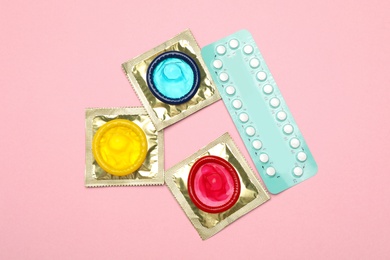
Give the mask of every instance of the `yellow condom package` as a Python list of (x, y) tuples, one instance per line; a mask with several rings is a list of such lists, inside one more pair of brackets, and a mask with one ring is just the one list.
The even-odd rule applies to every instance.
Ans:
[(140, 107), (130, 107), (126, 108), (91, 108), (86, 110), (86, 162), (85, 183), (86, 187), (119, 186), (148, 185), (162, 185), (164, 182), (164, 176), (163, 131), (157, 131), (150, 118), (144, 108)]
[(195, 39), (190, 30), (185, 30), (184, 32), (139, 56), (122, 64), (125, 73), (143, 105), (149, 114), (157, 129), (160, 130), (219, 100), (220, 96), (216, 87), (201, 55), (200, 49)]

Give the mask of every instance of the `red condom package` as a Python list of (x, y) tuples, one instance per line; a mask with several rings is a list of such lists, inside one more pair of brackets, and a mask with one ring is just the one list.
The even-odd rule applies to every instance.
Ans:
[(167, 171), (165, 177), (165, 181), (174, 196), (201, 237), (204, 240), (209, 238), (240, 217), (271, 199), (241, 154), (228, 133), (226, 133), (196, 153), (174, 166)]

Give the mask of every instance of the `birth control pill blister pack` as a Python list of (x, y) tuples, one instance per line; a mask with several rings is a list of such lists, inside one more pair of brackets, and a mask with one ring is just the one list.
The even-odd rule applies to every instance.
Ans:
[(242, 30), (207, 46), (202, 49), (202, 56), (212, 76), (227, 109), (256, 167), (269, 191), (275, 195), (315, 175), (317, 171), (317, 165), (273, 78), (257, 46), (250, 33), (246, 30)]

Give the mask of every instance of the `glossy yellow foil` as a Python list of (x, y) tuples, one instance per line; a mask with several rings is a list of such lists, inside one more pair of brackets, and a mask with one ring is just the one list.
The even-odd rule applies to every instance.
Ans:
[[(129, 80), (141, 101), (148, 112), (153, 122), (158, 130), (162, 129), (211, 104), (220, 99), (219, 94), (202, 58), (199, 47), (190, 31), (186, 30), (170, 40), (147, 52), (121, 65), (122, 66)], [(191, 100), (185, 103), (178, 105), (171, 105), (158, 100), (149, 89), (146, 79), (147, 70), (151, 62), (160, 54), (167, 51), (179, 51), (184, 53), (191, 57), (196, 63), (200, 71), (201, 78), (199, 87), (197, 92)]]
[[(150, 118), (144, 108), (140, 107), (131, 107), (129, 108), (92, 108), (86, 110), (86, 161), (85, 184), (88, 187), (111, 186), (153, 185), (164, 184), (164, 158), (163, 131), (157, 131)], [(144, 132), (147, 140), (148, 148), (144, 162), (138, 170), (130, 174), (123, 176), (115, 176), (108, 173), (101, 168), (95, 160), (92, 153), (92, 139), (98, 129), (106, 123), (114, 119), (124, 119), (129, 120), (138, 125)]]
[(137, 124), (127, 119), (115, 119), (108, 121), (97, 130), (93, 137), (92, 150), (94, 158), (101, 168), (102, 168), (109, 173), (116, 176), (124, 176), (135, 172), (144, 162), (147, 151), (147, 142), (145, 133)]
[[(229, 134), (226, 133), (222, 136), (188, 158), (173, 167), (166, 172), (165, 181), (172, 193), (178, 201), (192, 223), (197, 230), (202, 239), (206, 239), (214, 235), (232, 222), (265, 202), (269, 200), (269, 196), (256, 177), (232, 140)], [(213, 155), (218, 156), (228, 161), (236, 170), (240, 178), (241, 190), (239, 199), (233, 207), (226, 211), (221, 213), (215, 214), (205, 212), (196, 207), (192, 202), (189, 195), (187, 186), (188, 176), (191, 168), (197, 159), (208, 155)]]

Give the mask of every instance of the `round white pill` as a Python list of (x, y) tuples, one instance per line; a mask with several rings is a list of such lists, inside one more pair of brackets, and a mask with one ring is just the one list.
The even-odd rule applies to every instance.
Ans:
[(278, 120), (283, 121), (287, 118), (287, 114), (283, 111), (279, 111), (276, 116)]
[(224, 72), (222, 72), (221, 74), (220, 72), (219, 78), (221, 81), (226, 82), (229, 78), (228, 74)]
[(255, 134), (255, 129), (252, 127), (250, 126), (246, 128), (246, 131), (247, 135), (252, 136)]
[(267, 154), (263, 153), (261, 155), (260, 153), (259, 160), (264, 163), (268, 162), (269, 158)]
[(283, 128), (283, 132), (286, 134), (291, 134), (293, 131), (293, 126), (289, 124), (285, 125)]
[(232, 39), (231, 41), (230, 39), (229, 46), (233, 49), (234, 49), (238, 47), (239, 43), (236, 39)]
[(295, 167), (293, 170), (293, 174), (296, 176), (300, 177), (303, 173), (303, 169), (300, 167)]
[(270, 104), (273, 108), (277, 108), (280, 104), (280, 100), (277, 98), (275, 97), (270, 100)]
[(216, 49), (217, 53), (221, 55), (225, 54), (226, 50), (225, 46), (221, 45), (219, 45)]
[(245, 113), (241, 113), (239, 116), (240, 121), (243, 122), (247, 122), (249, 120), (249, 116)]
[(266, 73), (262, 71), (259, 71), (256, 75), (257, 79), (261, 81), (264, 81), (267, 77)]
[(253, 51), (253, 47), (251, 45), (248, 45), (244, 46), (244, 53), (249, 54), (251, 54)]
[(232, 104), (235, 109), (240, 109), (242, 106), (242, 102), (240, 100), (236, 99), (234, 100), (233, 100)]
[(299, 152), (297, 155), (297, 159), (302, 162), (306, 161), (307, 157), (306, 153), (303, 152)]
[(266, 174), (270, 176), (274, 176), (276, 172), (275, 168), (273, 167), (268, 167), (266, 170)]
[(300, 145), (300, 141), (296, 138), (292, 138), (290, 141), (290, 146), (293, 148), (298, 148)]
[(227, 86), (225, 90), (228, 95), (233, 95), (235, 92), (235, 88), (232, 86)]
[(252, 143), (253, 148), (255, 148), (257, 150), (261, 149), (262, 146), (262, 142), (259, 140), (254, 140)]
[(213, 66), (217, 69), (223, 68), (222, 67), (223, 64), (222, 61), (217, 59), (218, 60), (214, 60), (213, 62)]
[(260, 61), (256, 58), (254, 58), (250, 60), (250, 65), (252, 68), (256, 68), (260, 65)]
[(266, 94), (271, 94), (273, 91), (273, 87), (270, 85), (268, 84), (263, 87), (263, 92)]

